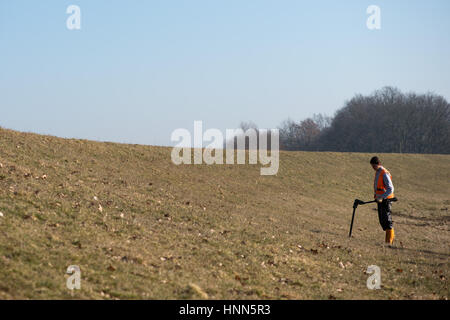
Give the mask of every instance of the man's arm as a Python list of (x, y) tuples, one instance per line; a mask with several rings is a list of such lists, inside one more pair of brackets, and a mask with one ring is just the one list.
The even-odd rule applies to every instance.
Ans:
[(381, 196), (384, 200), (385, 199), (394, 192), (394, 187), (391, 179), (389, 174), (385, 173), (383, 176), (383, 180), (384, 184), (386, 187), (386, 192)]

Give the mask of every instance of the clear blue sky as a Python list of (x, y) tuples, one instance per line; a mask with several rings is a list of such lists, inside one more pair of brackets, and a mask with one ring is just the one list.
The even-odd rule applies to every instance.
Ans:
[[(331, 115), (356, 93), (367, 94), (386, 85), (396, 86), (404, 91), (433, 92), (443, 95), (450, 102), (450, 0), (417, 1), (405, 0), (388, 1), (370, 0), (321, 1), (279, 0), (162, 0), (158, 1), (54, 0), (33, 1), (0, 0), (0, 126), (17, 130), (88, 139), (146, 144), (171, 145), (170, 134), (176, 128), (192, 129), (194, 120), (203, 120), (205, 128), (236, 128), (242, 120), (251, 120), (263, 128), (274, 128), (288, 117), (298, 121), (319, 112)], [(81, 30), (70, 31), (66, 27), (66, 8), (73, 3), (81, 8)], [(373, 3), (381, 8), (381, 30), (368, 30), (366, 8)]]

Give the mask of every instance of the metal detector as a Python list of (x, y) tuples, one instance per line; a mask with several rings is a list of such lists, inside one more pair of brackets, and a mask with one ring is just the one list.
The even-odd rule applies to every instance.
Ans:
[[(354, 220), (356, 209), (359, 206), (357, 205), (361, 205), (378, 202), (376, 200), (364, 202), (364, 201), (357, 199), (355, 199), (354, 202), (353, 207), (353, 211), (350, 228), (349, 235), (349, 237), (351, 237)], [(395, 198), (387, 199), (386, 200), (390, 202), (394, 202), (398, 201), (398, 199), (394, 197)]]

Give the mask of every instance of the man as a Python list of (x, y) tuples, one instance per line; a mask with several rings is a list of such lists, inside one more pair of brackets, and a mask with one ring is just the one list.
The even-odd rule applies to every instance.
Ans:
[(395, 237), (394, 232), (393, 224), (391, 214), (391, 203), (388, 199), (394, 198), (394, 187), (392, 181), (392, 177), (389, 171), (384, 168), (381, 164), (379, 158), (375, 156), (376, 157), (371, 158), (370, 163), (375, 171), (374, 188), (374, 197), (377, 201), (379, 222), (381, 226), (386, 233), (385, 242), (392, 245)]

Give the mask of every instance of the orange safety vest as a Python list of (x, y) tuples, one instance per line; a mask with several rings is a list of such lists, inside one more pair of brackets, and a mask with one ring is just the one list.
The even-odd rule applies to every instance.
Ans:
[[(386, 191), (386, 187), (384, 183), (383, 176), (387, 173), (391, 179), (392, 181), (392, 177), (389, 171), (384, 168), (383, 168), (379, 174), (378, 178), (377, 185), (375, 193), (375, 197), (378, 195), (383, 195)], [(394, 198), (394, 193), (391, 193), (387, 198), (389, 199)], [(376, 179), (377, 172), (375, 173), (375, 177)]]

